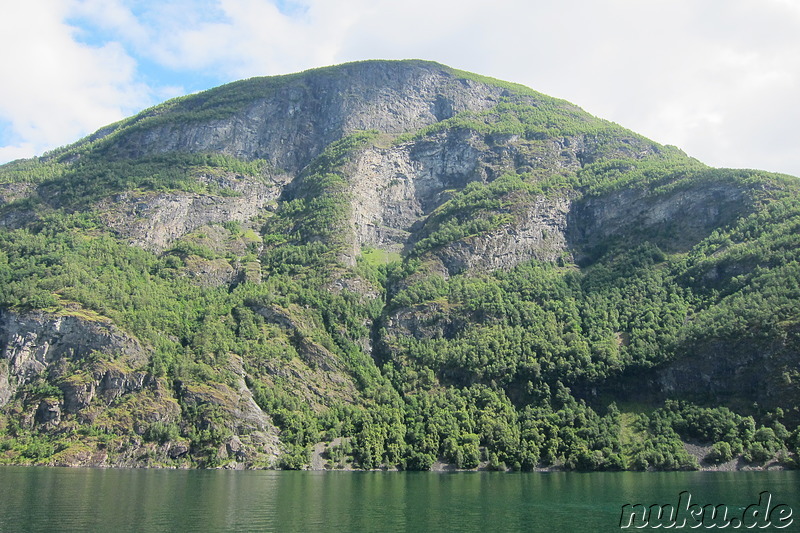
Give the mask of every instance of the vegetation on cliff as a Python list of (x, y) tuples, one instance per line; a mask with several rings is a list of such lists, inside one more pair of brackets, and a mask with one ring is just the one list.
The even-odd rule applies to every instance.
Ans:
[[(248, 80), (167, 103), (42, 158), (0, 166), (0, 463), (305, 468), (317, 442), (333, 443), (327, 453), (333, 467), (428, 469), (439, 460), (460, 468), (613, 470), (698, 468), (683, 442), (713, 444), (707, 462), (796, 463), (800, 438), (800, 184), (796, 178), (757, 171), (716, 169), (535, 91), (424, 62), (367, 62), (284, 77)], [(434, 110), (422, 125), (409, 118), (395, 128), (349, 128), (344, 114), (326, 118), (342, 131), (330, 142), (275, 124), (266, 136), (288, 139), (281, 152), (241, 145), (229, 124), (262, 109), (292, 109), (328, 101), (303, 101), (355, 76), (406, 80), (396, 90)], [(280, 189), (258, 216), (198, 224), (161, 250), (136, 247), (107, 223), (109, 202), (132, 193), (145, 205), (150, 193), (163, 195), (177, 207), (189, 192), (208, 204), (239, 195), (225, 181), (245, 177)], [(372, 242), (356, 238), (354, 202), (370, 192), (358, 189), (359, 163), (367, 152), (387, 158), (402, 154), (420, 168), (434, 160), (439, 172), (385, 175), (385, 188), (426, 180), (403, 206), (387, 206)], [(150, 151), (164, 134), (196, 127), (216, 143), (229, 134), (237, 150), (194, 151), (191, 144)], [(114, 328), (115, 342), (95, 343), (90, 326), (83, 342), (66, 348), (62, 319)], [(378, 114), (375, 125), (388, 123), (392, 105), (350, 95), (349, 113)], [(493, 253), (494, 242), (512, 242), (524, 232), (533, 248)], [(537, 225), (529, 226), (535, 204), (556, 199), (568, 208), (563, 212), (543, 207)], [(494, 253), (500, 268), (478, 268), (462, 257)], [(26, 319), (40, 329), (19, 329)]]

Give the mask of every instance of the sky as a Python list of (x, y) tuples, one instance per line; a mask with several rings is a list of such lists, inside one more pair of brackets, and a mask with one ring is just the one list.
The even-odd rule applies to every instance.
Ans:
[(800, 0), (174, 0), (27, 0), (3, 3), (0, 14), (0, 163), (32, 156), (75, 141), (93, 131), (167, 99), (248, 77), (283, 74), (361, 59), (423, 59), (525, 85), (546, 94), (571, 101), (596, 116), (608, 119), (664, 144), (672, 144), (711, 166), (761, 169), (800, 176)]

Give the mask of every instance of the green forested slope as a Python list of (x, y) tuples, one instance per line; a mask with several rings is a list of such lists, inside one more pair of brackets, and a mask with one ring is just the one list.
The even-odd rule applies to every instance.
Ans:
[[(332, 467), (428, 469), (438, 460), (463, 468), (672, 469), (698, 467), (682, 442), (714, 445), (706, 461), (723, 462), (737, 456), (756, 465), (778, 458), (786, 466), (797, 461), (800, 394), (800, 197), (797, 178), (756, 171), (713, 169), (568, 104), (520, 87), (431, 64), (411, 62), (401, 68), (435, 72), (442, 80), (438, 96), (467, 87), (494, 103), (449, 113), (424, 127), (346, 131), (317, 151), (317, 141), (303, 136), (307, 155), (288, 158), (264, 150), (258, 157), (177, 149), (147, 154), (136, 142), (158, 146), (148, 131), (176, 131), (196, 123), (223, 130), (225, 120), (247, 110), (252, 94), (268, 99), (281, 88), (346, 82), (353, 69), (396, 68), (384, 63), (353, 65), (276, 79), (251, 80), (165, 104), (46, 157), (0, 166), (0, 463), (190, 466), (306, 467), (315, 443), (331, 443), (324, 457)], [(470, 138), (478, 162), (456, 184), (421, 199), (436, 204), (406, 228), (403, 248), (359, 241), (354, 223), (363, 161), (400, 153), (450, 153), (452, 138)], [(251, 199), (248, 182), (276, 191), (254, 217), (217, 218), (181, 233), (161, 248), (132, 245), (121, 227), (146, 225), (157, 209), (185, 209), (191, 201), (207, 210)], [(489, 269), (451, 261), (455, 254), (477, 257), (526, 232), (547, 245), (547, 256), (533, 252)], [(546, 229), (528, 227), (533, 206), (560, 203), (565, 212), (545, 212)], [(119, 219), (114, 208), (132, 198), (134, 217)], [(463, 154), (443, 164), (441, 174), (466, 163)], [(298, 161), (307, 158), (296, 170), (278, 168), (281, 161)]]

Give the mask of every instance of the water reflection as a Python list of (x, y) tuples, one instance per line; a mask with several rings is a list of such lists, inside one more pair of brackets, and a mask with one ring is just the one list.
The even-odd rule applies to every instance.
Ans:
[(554, 473), (541, 474), (459, 473), (283, 472), (174, 471), (31, 468), (0, 468), (0, 531), (109, 531), (113, 532), (200, 531), (352, 532), (367, 531), (395, 532), (436, 531), (617, 531), (621, 506), (626, 503), (661, 504), (676, 502), (679, 493), (688, 489), (699, 503), (726, 504), (733, 508), (756, 502), (761, 491), (765, 490), (800, 513), (800, 472)]

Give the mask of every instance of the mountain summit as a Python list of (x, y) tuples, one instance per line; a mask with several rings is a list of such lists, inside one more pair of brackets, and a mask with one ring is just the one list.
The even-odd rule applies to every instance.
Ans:
[(417, 60), (360, 62), (274, 77), (248, 79), (166, 102), (44, 156), (0, 166), (0, 462), (62, 465), (425, 469), (446, 464), (459, 468), (671, 469), (706, 467), (735, 459), (756, 465), (796, 461), (800, 362), (800, 199), (797, 178), (751, 170), (715, 169), (580, 109), (522, 86)]

